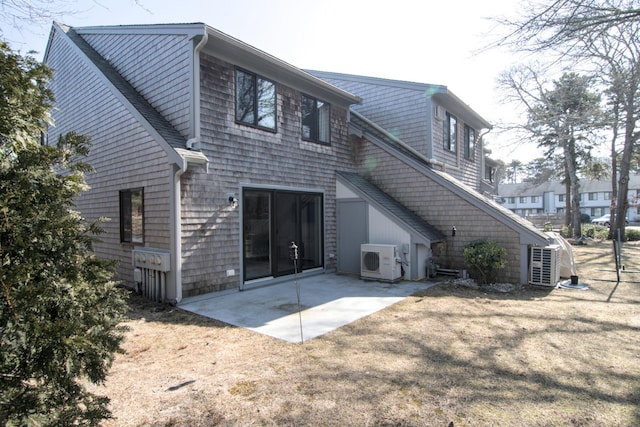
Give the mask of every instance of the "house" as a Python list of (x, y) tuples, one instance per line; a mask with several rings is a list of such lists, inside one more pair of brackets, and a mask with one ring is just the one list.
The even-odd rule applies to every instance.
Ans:
[[(499, 194), (504, 206), (521, 216), (528, 217), (538, 214), (564, 214), (566, 207), (566, 186), (558, 181), (551, 181), (539, 184), (526, 182), (518, 183), (502, 183), (499, 187)], [(593, 218), (601, 216), (610, 212), (613, 201), (610, 180), (594, 181), (580, 179), (580, 212)], [(627, 221), (640, 221), (640, 174), (630, 175), (629, 180)]]
[[(477, 177), (478, 165), (465, 172), (464, 150), (443, 154), (451, 164), (434, 159), (435, 153), (416, 148), (354, 108), (371, 102), (202, 23), (74, 28), (54, 22), (44, 59), (55, 73), (50, 85), (56, 97), (54, 124), (47, 136), (51, 143), (70, 130), (89, 135), (94, 145), (87, 160), (96, 170), (87, 177), (91, 189), (77, 201), (78, 210), (89, 220), (108, 217), (102, 241), (93, 248), (99, 256), (119, 261), (117, 277), (126, 284), (138, 287), (152, 298), (179, 303), (183, 298), (233, 288), (243, 289), (289, 279), (296, 273), (307, 275), (329, 272), (360, 274), (360, 243), (401, 244), (403, 279), (424, 279), (429, 263), (464, 269), (463, 246), (480, 237), (492, 238), (507, 247), (510, 254), (504, 280), (527, 282), (528, 252), (532, 246), (548, 245), (547, 237), (518, 216), (481, 195), (473, 179), (467, 178), (473, 188), (448, 174)], [(474, 130), (473, 153), (478, 153), (476, 133), (488, 125), (441, 88), (438, 103)], [(433, 134), (441, 135), (448, 116), (445, 110), (422, 119)], [(455, 146), (463, 133), (448, 126)]]
[(312, 74), (321, 78), (360, 97), (362, 102), (352, 107), (353, 111), (360, 113), (404, 142), (430, 161), (432, 165), (444, 171), (478, 191), (488, 194), (494, 194), (495, 184), (493, 179), (495, 168), (494, 162), (489, 159), (487, 164), (482, 136), (492, 129), (492, 125), (459, 98), (447, 86), (320, 71), (308, 70)]

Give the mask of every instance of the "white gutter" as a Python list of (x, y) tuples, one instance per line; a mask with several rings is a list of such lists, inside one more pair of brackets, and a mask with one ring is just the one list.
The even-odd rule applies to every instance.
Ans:
[(182, 254), (181, 231), (181, 175), (188, 169), (188, 163), (203, 164), (208, 173), (208, 160), (204, 154), (198, 151), (190, 151), (195, 148), (199, 148), (201, 132), (200, 117), (200, 52), (209, 39), (206, 29), (202, 32), (202, 38), (194, 48), (192, 71), (192, 94), (191, 136), (186, 143), (186, 150), (176, 149), (182, 160), (181, 164), (175, 163), (176, 167), (172, 174), (171, 193), (170, 198), (171, 202), (170, 223), (171, 242), (173, 255), (171, 269), (174, 273), (176, 295), (173, 303), (178, 304), (182, 299)]

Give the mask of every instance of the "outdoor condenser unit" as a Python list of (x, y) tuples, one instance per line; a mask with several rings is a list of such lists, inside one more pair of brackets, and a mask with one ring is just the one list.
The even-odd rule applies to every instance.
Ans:
[(399, 256), (400, 252), (397, 245), (373, 244), (361, 244), (361, 279), (372, 279), (384, 281), (396, 281), (401, 279), (401, 265), (399, 261)]
[(555, 287), (560, 279), (560, 252), (561, 248), (558, 244), (545, 247), (535, 247), (531, 248), (531, 253), (530, 272), (529, 283), (533, 285), (544, 286), (550, 286)]

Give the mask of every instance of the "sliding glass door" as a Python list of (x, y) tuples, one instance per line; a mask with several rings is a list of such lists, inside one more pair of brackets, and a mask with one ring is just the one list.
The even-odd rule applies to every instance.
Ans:
[(298, 270), (323, 267), (323, 194), (279, 190), (245, 189), (243, 195), (243, 233), (244, 281), (271, 276), (275, 277), (294, 273), (294, 267), (289, 248), (294, 241), (299, 248)]

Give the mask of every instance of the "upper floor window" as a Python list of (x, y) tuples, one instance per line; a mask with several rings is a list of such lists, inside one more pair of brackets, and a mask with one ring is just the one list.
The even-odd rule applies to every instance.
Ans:
[(519, 201), (521, 203), (527, 203), (527, 197), (525, 196), (520, 196)]
[(484, 172), (484, 178), (486, 182), (492, 183), (494, 182), (496, 170), (494, 167), (490, 166), (486, 166)]
[(604, 192), (604, 200), (611, 200), (611, 198), (612, 192)]
[(475, 139), (476, 137), (475, 130), (467, 125), (464, 125), (464, 154), (465, 158), (469, 159), (473, 159), (474, 155), (475, 147)]
[(592, 201), (597, 200), (598, 200), (597, 193), (595, 192), (589, 192), (588, 195), (588, 200)]
[(538, 196), (531, 196), (531, 203), (537, 203), (538, 201)]
[(236, 69), (236, 108), (235, 117), (237, 122), (272, 131), (276, 131), (276, 111), (277, 107), (276, 96), (276, 87), (274, 83), (255, 74), (240, 69)]
[(135, 243), (144, 244), (144, 193), (143, 188), (121, 190), (119, 195), (120, 221), (120, 241), (127, 243)]
[(307, 95), (302, 94), (302, 137), (304, 140), (329, 144), (330, 142), (330, 104)]
[(565, 195), (563, 194), (559, 194), (558, 197), (558, 201), (561, 202), (565, 201)]
[(508, 203), (511, 204), (515, 204), (515, 197), (509, 197), (508, 199)]
[(457, 140), (457, 118), (449, 113), (447, 111), (444, 122), (443, 120), (444, 149), (451, 151), (456, 152)]

